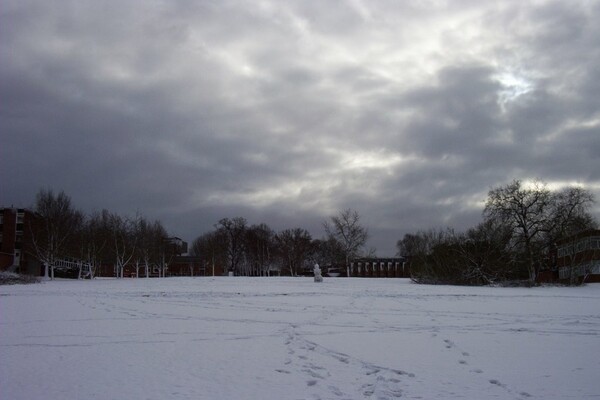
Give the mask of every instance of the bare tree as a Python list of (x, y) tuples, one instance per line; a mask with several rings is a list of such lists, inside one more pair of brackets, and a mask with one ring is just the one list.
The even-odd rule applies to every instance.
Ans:
[(109, 223), (113, 256), (115, 261), (116, 275), (119, 278), (123, 278), (124, 274), (124, 268), (132, 259), (134, 257), (137, 244), (136, 241), (136, 226), (135, 221), (120, 216), (116, 214), (110, 214), (109, 219)]
[(276, 236), (276, 241), (279, 255), (285, 267), (291, 276), (297, 276), (300, 269), (308, 259), (312, 250), (312, 240), (311, 236), (307, 230), (300, 228), (293, 229), (288, 229), (281, 232)]
[(350, 277), (350, 260), (358, 256), (365, 245), (368, 238), (368, 230), (360, 225), (360, 216), (357, 211), (350, 209), (341, 211), (336, 215), (330, 217), (330, 221), (325, 221), (323, 224), (326, 234), (340, 243), (344, 253), (347, 272), (347, 276)]
[(540, 257), (543, 246), (543, 235), (548, 229), (549, 214), (552, 208), (552, 197), (551, 193), (543, 182), (535, 181), (531, 188), (524, 188), (520, 180), (515, 180), (508, 185), (493, 189), (488, 194), (488, 199), (484, 211), (484, 216), (488, 219), (496, 219), (507, 225), (512, 227), (516, 244), (522, 246), (524, 252), (530, 282), (534, 283), (537, 273), (537, 261)]
[(166, 231), (160, 221), (149, 222), (144, 216), (137, 218), (135, 229), (135, 233), (137, 245), (134, 257), (134, 263), (136, 267), (136, 277), (139, 277), (139, 270), (143, 265), (146, 279), (150, 276), (150, 269), (154, 266), (159, 266), (162, 261), (161, 256), (161, 249), (167, 237)]
[(560, 192), (551, 192), (543, 182), (535, 181), (531, 187), (525, 188), (518, 179), (505, 186), (490, 190), (484, 213), (484, 217), (489, 220), (496, 220), (500, 223), (511, 227), (512, 231), (515, 250), (522, 249), (525, 259), (530, 282), (534, 283), (541, 262), (544, 258), (544, 254), (555, 241), (583, 229), (596, 226), (595, 222), (587, 210), (593, 202), (593, 196), (586, 190), (579, 188), (567, 188)]
[(550, 217), (548, 233), (550, 240), (556, 241), (570, 236), (587, 229), (594, 229), (598, 227), (597, 222), (589, 212), (589, 208), (594, 204), (594, 197), (592, 193), (582, 188), (576, 187), (570, 187), (562, 190), (554, 195)]
[(418, 283), (438, 284), (445, 283), (456, 283), (460, 282), (460, 269), (457, 260), (458, 249), (457, 242), (457, 237), (452, 229), (431, 229), (427, 231), (420, 231), (415, 234), (406, 234), (403, 239), (397, 242), (398, 254), (407, 258), (410, 262), (411, 279)]
[(216, 266), (225, 266), (227, 262), (227, 238), (225, 232), (221, 230), (207, 233), (202, 235), (195, 239), (192, 245), (191, 251), (193, 255), (204, 258), (205, 265), (210, 267), (212, 271), (212, 276), (215, 276), (215, 270)]
[(313, 241), (313, 248), (312, 261), (320, 264), (324, 266), (327, 265), (332, 267), (337, 266), (345, 262), (345, 257), (344, 250), (339, 242), (335, 239), (330, 237), (330, 238), (319, 240), (317, 239)]
[(54, 264), (59, 258), (67, 256), (69, 246), (74, 233), (80, 228), (83, 220), (83, 214), (72, 207), (70, 198), (62, 191), (56, 195), (49, 189), (47, 190), (42, 190), (37, 194), (36, 199), (35, 211), (38, 223), (32, 228), (33, 232), (32, 238), (34, 255), (40, 260), (44, 266), (44, 275), (45, 279), (54, 279)]
[(402, 257), (411, 258), (415, 257), (419, 254), (426, 253), (425, 244), (420, 234), (407, 233), (401, 240), (398, 240), (396, 245), (397, 249), (397, 255)]
[(103, 258), (106, 254), (109, 247), (110, 241), (109, 212), (104, 210), (100, 213), (94, 213), (86, 219), (81, 234), (81, 246), (80, 250), (81, 254), (81, 259), (90, 265), (90, 278), (93, 279), (100, 267)]
[(273, 260), (272, 260), (275, 232), (265, 224), (263, 223), (258, 225), (254, 225), (249, 228), (246, 233), (246, 257), (250, 267), (250, 275), (259, 276), (268, 275), (269, 269)]
[(499, 280), (504, 280), (513, 276), (515, 263), (512, 254), (510, 241), (512, 236), (511, 228), (507, 226), (499, 224), (493, 220), (487, 220), (470, 229), (464, 234), (458, 236), (457, 240), (459, 256), (462, 261), (463, 267), (461, 273), (463, 281), (476, 284), (479, 283), (490, 284)]
[(239, 268), (242, 260), (243, 260), (245, 241), (245, 235), (247, 227), (247, 222), (245, 218), (241, 217), (236, 217), (231, 219), (227, 218), (222, 219), (214, 226), (225, 234), (224, 236), (227, 240), (227, 248), (228, 270), (231, 273), (240, 273)]
[(160, 249), (158, 267), (159, 273), (159, 277), (165, 277), (168, 267), (176, 256), (181, 255), (183, 247), (182, 246), (183, 242), (181, 239), (173, 237), (168, 237), (166, 230), (159, 223), (157, 227), (158, 229), (156, 238), (160, 240), (159, 251)]
[[(594, 198), (592, 194), (584, 189), (575, 187), (573, 188), (567, 188), (555, 195), (555, 203), (552, 212), (552, 220), (550, 228), (547, 234), (547, 240), (549, 246), (555, 247), (557, 242), (569, 238), (573, 238), (564, 248), (566, 260), (569, 260), (569, 283), (572, 285), (578, 284), (579, 271), (576, 267), (578, 263), (578, 254), (576, 250), (576, 244), (579, 240), (575, 234), (590, 229), (598, 229), (598, 223), (589, 212), (589, 209), (594, 202)], [(585, 281), (585, 275), (583, 281)]]

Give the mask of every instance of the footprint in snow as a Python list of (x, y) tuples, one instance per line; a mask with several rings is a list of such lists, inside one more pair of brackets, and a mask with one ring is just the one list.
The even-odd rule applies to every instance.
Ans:
[(311, 363), (305, 366), (313, 370), (325, 370), (325, 368), (320, 366), (318, 366), (314, 364)]
[(364, 388), (363, 395), (369, 397), (373, 395), (374, 393), (374, 389), (373, 385), (366, 385)]
[(344, 394), (339, 388), (330, 385), (328, 388), (334, 395), (340, 397), (344, 395)]
[(506, 386), (499, 381), (495, 379), (491, 379), (490, 381), (489, 379), (489, 383), (502, 387)]

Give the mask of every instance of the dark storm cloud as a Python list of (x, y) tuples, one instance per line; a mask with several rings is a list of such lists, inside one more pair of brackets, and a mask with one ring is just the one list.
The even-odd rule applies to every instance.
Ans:
[(542, 178), (555, 187), (577, 181), (599, 194), (600, 66), (599, 2), (450, 2), (367, 2), (351, 0), (331, 2), (282, 1), (249, 3), (233, 1), (74, 2), (6, 1), (0, 11), (0, 130), (2, 137), (0, 152), (1, 204), (30, 205), (41, 186), (64, 190), (86, 211), (104, 208), (127, 214), (138, 212), (163, 221), (172, 233), (191, 240), (223, 217), (244, 216), (252, 223), (265, 222), (278, 229), (301, 225), (322, 236), (321, 220), (347, 206), (359, 210), (381, 255), (393, 255), (395, 241), (408, 231), (450, 225), (462, 230), (478, 221), (488, 189), (515, 179)]

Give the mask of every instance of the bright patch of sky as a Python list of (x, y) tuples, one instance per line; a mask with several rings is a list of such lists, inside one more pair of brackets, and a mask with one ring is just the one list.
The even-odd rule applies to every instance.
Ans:
[(502, 86), (502, 88), (498, 94), (498, 100), (501, 106), (505, 108), (507, 104), (518, 100), (518, 98), (534, 90), (534, 83), (523, 74), (519, 74), (518, 72), (507, 72), (509, 71), (498, 74), (496, 78)]

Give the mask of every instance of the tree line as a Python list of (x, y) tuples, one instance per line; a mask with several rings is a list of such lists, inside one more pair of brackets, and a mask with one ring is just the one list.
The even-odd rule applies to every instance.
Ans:
[(410, 262), (412, 279), (419, 283), (441, 283), (475, 285), (514, 280), (526, 280), (533, 285), (540, 270), (552, 266), (551, 254), (558, 241), (585, 230), (598, 228), (598, 223), (589, 211), (594, 201), (593, 195), (583, 188), (571, 187), (552, 192), (544, 182), (536, 181), (527, 186), (521, 180), (515, 180), (510, 183), (490, 190), (485, 205), (482, 222), (464, 232), (455, 232), (453, 228), (425, 230), (407, 234), (397, 242), (398, 254), (407, 257)]
[(103, 263), (109, 262), (113, 264), (115, 276), (122, 278), (125, 266), (130, 264), (135, 266), (137, 277), (141, 270), (143, 275), (149, 276), (151, 268), (158, 268), (159, 274), (163, 273), (174, 253), (166, 230), (159, 220), (152, 221), (139, 214), (132, 218), (104, 210), (87, 215), (74, 207), (69, 196), (62, 191), (56, 194), (50, 189), (42, 189), (37, 193), (34, 209), (34, 218), (29, 221), (31, 236), (27, 251), (40, 261), (44, 267), (44, 276), (53, 280), (56, 269), (66, 268), (72, 271), (76, 267), (79, 279), (85, 273), (92, 279)]
[(285, 275), (296, 276), (307, 270), (311, 271), (314, 263), (325, 265), (348, 265), (349, 260), (362, 254), (368, 237), (368, 230), (360, 224), (360, 215), (354, 210), (346, 208), (322, 223), (326, 235), (320, 239), (314, 239), (306, 229), (298, 227), (286, 229), (276, 232), (264, 223), (249, 225), (246, 219), (242, 217), (220, 219), (213, 230), (202, 235), (195, 239), (191, 247), (192, 254), (205, 257), (212, 268), (218, 265), (224, 265), (231, 274), (249, 276), (267, 276), (276, 271)]
[[(413, 281), (420, 283), (482, 284), (511, 280), (527, 280), (532, 284), (540, 270), (552, 264), (549, 256), (558, 241), (586, 229), (598, 229), (598, 224), (590, 212), (594, 199), (590, 192), (576, 186), (553, 192), (543, 182), (537, 181), (530, 185), (517, 180), (489, 191), (480, 223), (464, 232), (456, 232), (453, 228), (423, 230), (407, 234), (397, 242), (398, 255), (407, 258)], [(125, 266), (133, 266), (137, 276), (149, 276), (153, 269), (162, 277), (177, 250), (160, 220), (150, 220), (143, 216), (127, 217), (105, 210), (86, 215), (72, 205), (70, 197), (63, 192), (56, 194), (49, 188), (37, 193), (34, 211), (36, 216), (29, 250), (44, 266), (45, 276), (53, 278), (57, 260), (69, 258), (79, 261), (79, 276), (85, 272), (93, 277), (103, 263), (113, 263), (116, 277), (123, 277)], [(297, 276), (316, 263), (348, 268), (353, 258), (374, 256), (374, 250), (365, 250), (369, 231), (362, 225), (357, 210), (345, 209), (323, 221), (324, 236), (315, 239), (305, 228), (298, 227), (275, 231), (264, 223), (250, 225), (244, 217), (223, 218), (214, 225), (212, 230), (197, 237), (190, 247), (190, 255), (202, 257), (207, 267), (246, 276), (268, 276), (274, 272)]]
[[(86, 215), (72, 205), (71, 198), (62, 191), (56, 194), (50, 189), (43, 189), (38, 192), (33, 210), (35, 217), (30, 223), (31, 241), (26, 250), (43, 264), (45, 277), (53, 279), (63, 260), (77, 260), (68, 264), (71, 270), (75, 264), (79, 278), (85, 274), (93, 278), (104, 263), (113, 263), (115, 276), (123, 278), (125, 266), (134, 266), (136, 276), (149, 276), (152, 270), (158, 270), (159, 276), (164, 276), (166, 269), (173, 258), (178, 252), (161, 222), (157, 220), (150, 220), (143, 216), (127, 217), (105, 210)], [(325, 237), (315, 240), (306, 229), (298, 227), (276, 232), (264, 223), (249, 225), (244, 217), (223, 218), (214, 225), (214, 230), (201, 235), (193, 241), (190, 251), (191, 255), (201, 257), (212, 271), (222, 268), (237, 275), (252, 276), (266, 276), (275, 271), (292, 276), (300, 275), (304, 268), (316, 263), (335, 265), (342, 265), (362, 253), (368, 237), (367, 229), (361, 225), (358, 212), (348, 209), (340, 212), (323, 223)]]

